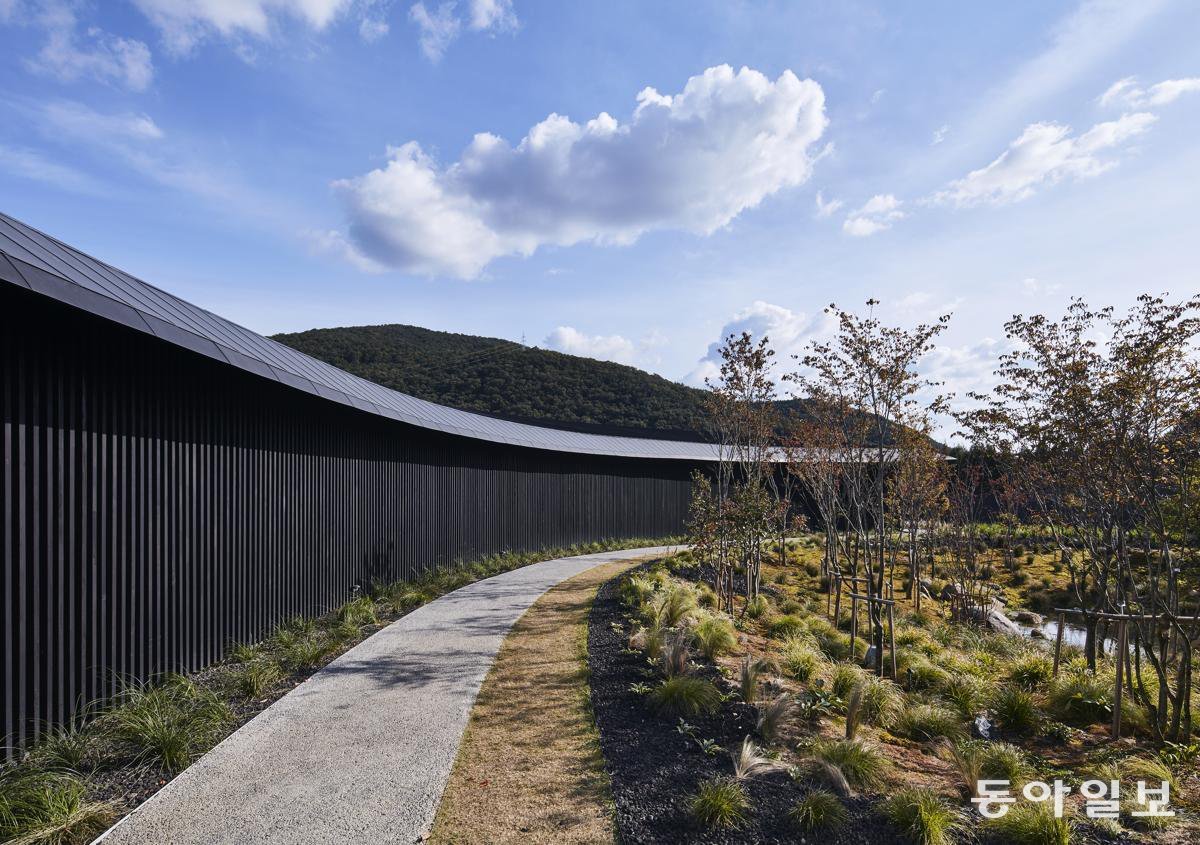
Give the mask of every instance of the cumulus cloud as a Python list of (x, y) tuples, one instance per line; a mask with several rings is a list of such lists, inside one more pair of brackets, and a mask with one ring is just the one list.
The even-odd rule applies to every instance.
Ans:
[(900, 206), (904, 203), (891, 194), (879, 194), (874, 196), (858, 209), (850, 213), (843, 223), (843, 232), (856, 237), (865, 237), (890, 228), (893, 224), (907, 216)]
[(1200, 92), (1200, 78), (1196, 77), (1164, 80), (1145, 89), (1139, 86), (1135, 77), (1130, 76), (1117, 81), (1106, 90), (1097, 100), (1102, 107), (1116, 106), (1134, 108), (1167, 105), (1187, 93)]
[(816, 215), (819, 218), (828, 218), (838, 211), (844, 204), (843, 200), (837, 199), (825, 200), (821, 191), (818, 191), (815, 198), (817, 210)]
[(719, 376), (721, 358), (719, 350), (727, 337), (747, 332), (756, 339), (767, 337), (776, 354), (778, 376), (793, 366), (789, 356), (800, 354), (809, 340), (830, 336), (836, 328), (833, 320), (823, 312), (813, 316), (760, 300), (737, 312), (722, 326), (717, 340), (710, 344), (705, 354), (685, 379), (687, 383), (702, 387), (706, 380)]
[(159, 31), (169, 50), (178, 54), (187, 54), (200, 42), (213, 35), (228, 38), (252, 37), (261, 39), (269, 36), (274, 25), (281, 19), (296, 21), (316, 31), (322, 31), (351, 7), (352, 0), (232, 0), (132, 0)]
[(27, 6), (11, 3), (0, 9), (0, 21), (38, 28), (45, 32), (46, 40), (36, 55), (25, 62), (32, 71), (54, 77), (64, 82), (71, 82), (84, 78), (91, 78), (135, 91), (143, 91), (150, 85), (154, 74), (152, 58), (149, 49), (143, 42), (110, 34), (96, 27), (81, 28), (73, 7), (69, 3), (48, 1)]
[(1116, 166), (1117, 160), (1100, 154), (1119, 147), (1147, 130), (1157, 119), (1152, 113), (1140, 112), (1125, 115), (1115, 120), (1097, 124), (1081, 135), (1073, 135), (1070, 127), (1055, 123), (1037, 123), (1029, 125), (1007, 150), (991, 163), (952, 183), (933, 197), (934, 202), (965, 206), (988, 204), (998, 205), (1023, 200), (1035, 193), (1038, 188), (1068, 179), (1080, 180), (1096, 176)]
[(451, 43), (458, 38), (464, 28), (472, 31), (490, 33), (515, 31), (519, 24), (510, 0), (470, 0), (463, 14), (456, 0), (445, 0), (432, 9), (420, 0), (410, 7), (409, 19), (418, 27), (420, 48), (427, 59), (436, 63), (440, 60)]
[(541, 246), (582, 243), (629, 244), (651, 230), (674, 229), (709, 235), (779, 190), (805, 182), (811, 174), (814, 158), (810, 150), (828, 125), (821, 86), (786, 71), (774, 82), (755, 70), (718, 66), (688, 80), (680, 94), (665, 95), (649, 87), (640, 92), (631, 118), (623, 123), (604, 112), (582, 124), (555, 113), (533, 126), (516, 146), (491, 133), (478, 133), (457, 162), (441, 166), (414, 141), (388, 150), (387, 164), (364, 175), (332, 183), (349, 215), (348, 239), (358, 251), (376, 263), (407, 272), (473, 278), (497, 256), (531, 254)]
[(569, 326), (558, 326), (545, 338), (547, 348), (569, 354), (628, 364), (633, 364), (638, 355), (638, 349), (634, 342), (618, 334), (610, 335), (589, 335)]
[(370, 43), (377, 41), (386, 36), (390, 30), (389, 24), (384, 20), (365, 17), (360, 21), (359, 34), (363, 41)]

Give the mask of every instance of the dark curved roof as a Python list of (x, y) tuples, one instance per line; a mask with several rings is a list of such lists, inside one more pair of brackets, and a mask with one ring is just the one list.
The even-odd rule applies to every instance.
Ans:
[(709, 444), (582, 433), (502, 420), (442, 406), (380, 386), (262, 336), (129, 275), (0, 212), (0, 280), (26, 288), (209, 357), (322, 398), (405, 423), (460, 436), (518, 446), (565, 452), (641, 458), (715, 461), (717, 448)]

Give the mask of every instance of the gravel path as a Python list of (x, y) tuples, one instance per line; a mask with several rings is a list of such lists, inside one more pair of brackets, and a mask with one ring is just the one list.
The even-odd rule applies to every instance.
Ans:
[(414, 843), (426, 835), (449, 776), (473, 702), (500, 645), (512, 625), (537, 598), (558, 583), (601, 563), (666, 553), (669, 547), (653, 547), (556, 559), (520, 568), (461, 588), (409, 614), (342, 655), (238, 730), (98, 840), (108, 845), (213, 845), (217, 843), (357, 843)]

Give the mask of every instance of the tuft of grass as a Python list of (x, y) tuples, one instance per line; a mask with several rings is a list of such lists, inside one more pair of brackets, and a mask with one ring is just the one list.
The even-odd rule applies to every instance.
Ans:
[(691, 649), (689, 638), (685, 635), (677, 635), (670, 638), (663, 647), (661, 658), (661, 667), (664, 675), (669, 678), (688, 674)]
[(257, 699), (280, 678), (281, 674), (277, 665), (273, 662), (255, 661), (246, 665), (234, 675), (233, 680), (235, 688), (240, 695), (248, 699)]
[(848, 663), (839, 663), (834, 668), (830, 681), (830, 690), (837, 698), (846, 699), (857, 685), (866, 677), (866, 673), (859, 667)]
[(901, 791), (884, 802), (883, 811), (892, 823), (911, 841), (920, 845), (948, 845), (952, 840), (954, 834), (962, 824), (956, 812), (932, 790), (917, 788), (910, 788)]
[(809, 746), (809, 754), (817, 761), (833, 766), (839, 771), (850, 786), (857, 788), (874, 788), (882, 785), (889, 768), (886, 758), (873, 746), (862, 741), (841, 739), (834, 740), (818, 739)]
[(85, 768), (85, 763), (95, 741), (102, 732), (97, 726), (88, 723), (88, 710), (84, 708), (74, 714), (62, 725), (48, 726), (44, 731), (32, 754), (34, 761), (43, 768), (67, 770), (79, 772)]
[(763, 755), (759, 746), (747, 735), (737, 750), (729, 752), (736, 780), (744, 780), (778, 769), (778, 763)]
[(1176, 774), (1163, 760), (1154, 757), (1138, 756), (1123, 759), (1119, 764), (1122, 779), (1128, 782), (1144, 781), (1153, 788), (1157, 788), (1160, 782), (1166, 782), (1169, 786), (1171, 794), (1178, 794), (1179, 790)]
[(769, 635), (773, 638), (782, 639), (786, 639), (798, 636), (805, 632), (805, 626), (803, 622), (799, 617), (792, 615), (783, 615), (772, 621), (769, 627)]
[(905, 709), (896, 720), (894, 731), (897, 735), (924, 742), (945, 738), (953, 741), (965, 738), (967, 731), (960, 717), (954, 712), (946, 708), (929, 704), (918, 704)]
[(295, 638), (281, 650), (281, 661), (285, 666), (294, 671), (310, 670), (316, 667), (326, 655), (329, 649), (328, 644), (318, 636), (310, 635)]
[(747, 654), (741, 663), (739, 673), (739, 691), (742, 699), (745, 703), (752, 704), (756, 702), (758, 697), (758, 687), (760, 676), (770, 670), (770, 663), (762, 658), (756, 659)]
[(733, 650), (736, 645), (736, 638), (735, 631), (731, 623), (723, 617), (715, 616), (706, 616), (693, 628), (693, 634), (700, 652), (709, 660), (713, 660), (720, 655)]
[(256, 659), (260, 652), (259, 646), (253, 644), (243, 643), (236, 643), (230, 648), (229, 655), (229, 659), (235, 662), (244, 663), (249, 662)]
[(623, 579), (619, 588), (619, 593), (622, 601), (627, 607), (636, 611), (648, 602), (655, 591), (656, 583), (650, 578), (641, 574), (633, 574)]
[(752, 619), (758, 619), (765, 615), (769, 606), (766, 596), (759, 595), (745, 605), (744, 612), (746, 616)]
[(896, 684), (889, 680), (880, 678), (868, 673), (860, 682), (861, 694), (861, 718), (864, 723), (884, 728), (890, 728), (903, 711), (906, 697)]
[(991, 688), (987, 682), (972, 675), (960, 673), (952, 675), (950, 681), (941, 689), (941, 695), (964, 719), (973, 719), (992, 696)]
[(738, 781), (727, 778), (714, 778), (700, 783), (697, 793), (691, 800), (690, 805), (692, 816), (700, 825), (711, 828), (730, 828), (739, 826), (746, 820), (750, 807), (748, 797), (743, 787)]
[(1053, 669), (1052, 661), (1044, 655), (1032, 654), (1019, 659), (1010, 670), (1008, 676), (1010, 680), (1024, 690), (1032, 692), (1038, 691), (1047, 686), (1052, 679)]
[(782, 664), (790, 676), (802, 683), (808, 683), (816, 671), (825, 661), (824, 655), (815, 648), (812, 640), (802, 636), (788, 637), (782, 648), (781, 655)]
[(1013, 734), (1026, 735), (1035, 731), (1042, 722), (1042, 715), (1037, 706), (1031, 693), (1018, 686), (1002, 686), (992, 698), (992, 707), (995, 716), (1003, 729)]
[(687, 616), (697, 608), (697, 595), (695, 589), (687, 585), (675, 583), (665, 589), (657, 607), (659, 622), (665, 627), (675, 627), (681, 624)]
[(1066, 673), (1053, 681), (1045, 702), (1047, 707), (1058, 719), (1067, 724), (1082, 727), (1105, 722), (1112, 714), (1113, 680), (1083, 671)]
[(11, 772), (0, 780), (0, 838), (8, 845), (69, 845), (88, 842), (108, 828), (117, 816), (116, 806), (110, 802), (87, 801), (85, 785), (77, 778), (65, 774), (36, 771), (21, 773)]
[(848, 817), (847, 811), (839, 798), (830, 791), (822, 789), (815, 789), (807, 794), (788, 811), (789, 819), (800, 830), (811, 833), (820, 830), (834, 830), (844, 825)]
[(1072, 822), (1067, 818), (1057, 818), (1049, 805), (1018, 802), (1010, 807), (1007, 813), (996, 819), (987, 820), (986, 825), (993, 832), (1007, 845), (1069, 845), (1072, 834)]
[(151, 761), (170, 771), (178, 771), (186, 767), (198, 753), (210, 747), (220, 735), (222, 728), (233, 719), (227, 704), (208, 691), (199, 691), (193, 686), (168, 681), (155, 686), (148, 684), (134, 684), (124, 691), (125, 702), (105, 715), (104, 721), (112, 725), (115, 735), (134, 749), (134, 762)]
[(360, 628), (367, 625), (378, 623), (378, 615), (375, 603), (370, 597), (364, 595), (347, 602), (338, 609), (336, 617), (339, 622), (348, 623)]
[(681, 675), (666, 679), (649, 693), (648, 700), (651, 707), (663, 715), (686, 718), (710, 714), (716, 711), (720, 705), (721, 693), (710, 681), (692, 676)]
[(785, 693), (780, 695), (764, 706), (759, 707), (756, 723), (757, 730), (765, 742), (770, 743), (778, 739), (781, 731), (795, 713), (795, 702), (789, 694)]

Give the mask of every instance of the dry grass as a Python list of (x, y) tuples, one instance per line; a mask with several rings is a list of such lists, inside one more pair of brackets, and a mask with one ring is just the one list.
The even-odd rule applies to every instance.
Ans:
[(598, 587), (633, 564), (622, 562), (597, 567), (557, 586), (536, 602), (514, 626), (479, 694), (451, 776), (438, 811), (429, 842), (455, 845), (514, 843), (612, 843), (614, 832), (610, 792), (587, 700), (588, 685), (584, 660), (587, 613)]

